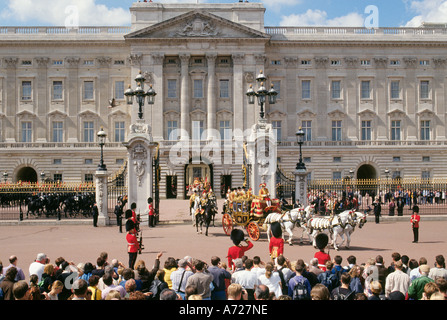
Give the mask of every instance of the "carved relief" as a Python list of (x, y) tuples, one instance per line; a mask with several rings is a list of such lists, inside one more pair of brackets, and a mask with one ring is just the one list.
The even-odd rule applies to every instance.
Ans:
[(255, 76), (253, 72), (246, 72), (244, 76), (245, 77), (245, 81), (248, 83), (253, 83), (255, 80)]
[(135, 123), (130, 126), (130, 133), (133, 134), (150, 134), (151, 132), (150, 126), (148, 124), (142, 123)]
[(172, 36), (183, 37), (210, 37), (217, 36), (219, 33), (215, 25), (207, 19), (203, 19), (199, 17), (195, 17), (187, 22), (185, 26), (173, 33)]
[(447, 58), (443, 57), (435, 57), (437, 58), (433, 58), (434, 66), (437, 68), (442, 68), (446, 66), (447, 64)]
[(315, 57), (315, 60), (314, 58), (317, 67), (325, 67), (327, 64), (329, 60), (329, 58), (327, 57)]
[(406, 65), (406, 67), (410, 68), (414, 68), (416, 66), (417, 62), (417, 58), (415, 57), (404, 57), (403, 59)]
[(380, 68), (386, 68), (388, 64), (388, 60), (390, 60), (386, 57), (375, 57), (374, 60), (376, 66)]
[(98, 56), (97, 61), (101, 67), (108, 67), (111, 63), (112, 62), (112, 58), (110, 57), (99, 57)]
[(131, 54), (128, 59), (129, 62), (132, 66), (141, 65), (143, 59), (143, 55), (139, 53), (140, 54)]
[(132, 153), (132, 159), (139, 160), (143, 160), (147, 159), (147, 152), (146, 148), (142, 145), (140, 144), (138, 144), (133, 148)]
[(146, 164), (145, 161), (134, 161), (135, 174), (136, 174), (138, 184), (141, 188), (142, 184), (142, 179), (145, 173), (145, 168)]
[(80, 59), (79, 57), (67, 57), (65, 60), (69, 67), (77, 67), (79, 65)]
[(38, 65), (38, 67), (47, 67), (50, 60), (50, 58), (46, 57), (38, 57), (37, 56), (36, 61)]
[(15, 68), (18, 62), (18, 58), (14, 57), (6, 57), (4, 60), (5, 63), (7, 68)]

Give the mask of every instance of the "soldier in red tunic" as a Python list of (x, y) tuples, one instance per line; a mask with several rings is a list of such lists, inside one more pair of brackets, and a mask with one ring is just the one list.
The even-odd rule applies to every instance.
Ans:
[(283, 255), (284, 251), (284, 240), (282, 237), (282, 230), (281, 226), (279, 222), (272, 222), (271, 227), (272, 237), (270, 238), (269, 247), (269, 252), (272, 259), (272, 260), (276, 259), (279, 255)]
[(245, 241), (247, 244), (247, 246), (241, 246), (240, 244), (244, 239), (244, 234), (242, 230), (238, 229), (234, 229), (231, 233), (230, 237), (233, 242), (234, 246), (233, 246), (229, 248), (227, 257), (228, 259), (228, 265), (234, 272), (235, 266), (233, 260), (240, 258), (245, 254), (245, 252), (253, 248), (253, 244), (247, 239)]

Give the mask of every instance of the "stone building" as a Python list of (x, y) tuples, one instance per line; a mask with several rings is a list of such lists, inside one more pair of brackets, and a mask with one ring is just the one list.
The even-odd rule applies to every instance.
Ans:
[(131, 27), (81, 27), (74, 29), (59, 27), (0, 27), (0, 156), (5, 179), (9, 181), (46, 179), (68, 181), (91, 181), (100, 160), (96, 134), (102, 126), (108, 134), (104, 152), (106, 165), (111, 174), (119, 170), (127, 159), (126, 149), (121, 143), (126, 141), (130, 126), (137, 118), (138, 107), (126, 103), (125, 91), (129, 85), (135, 87), (134, 78), (141, 72), (157, 93), (154, 104), (144, 106), (144, 119), (151, 127), (153, 140), (159, 143), (161, 171), (160, 196), (183, 198), (188, 185), (197, 177), (206, 178), (218, 193), (222, 185), (237, 187), (244, 183), (242, 168), (244, 149), (240, 143), (258, 119), (260, 106), (248, 104), (246, 92), (250, 86), (257, 87), (256, 76), (262, 71), (268, 79), (266, 86), (273, 85), (278, 93), (276, 105), (266, 104), (266, 118), (272, 125), (276, 137), (278, 163), (284, 173), (292, 173), (299, 158), (295, 134), (300, 126), (306, 133), (303, 155), (311, 179), (339, 179), (349, 175), (351, 168), (356, 178), (382, 178), (386, 168), (392, 178), (447, 178), (446, 138), (447, 30), (444, 26), (424, 26), (420, 28), (282, 27), (264, 27), (265, 8), (259, 3), (207, 4), (169, 4), (137, 2), (131, 6)]

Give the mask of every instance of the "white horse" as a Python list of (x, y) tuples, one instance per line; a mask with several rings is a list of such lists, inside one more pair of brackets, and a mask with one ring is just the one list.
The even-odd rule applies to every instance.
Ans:
[[(284, 213), (278, 213), (274, 212), (269, 214), (264, 221), (263, 228), (267, 230), (268, 241), (270, 241), (271, 224), (275, 222), (279, 222), (283, 230), (287, 232), (289, 236), (288, 241), (289, 245), (292, 245), (293, 231), (296, 225), (303, 227), (303, 231), (300, 240), (301, 243), (304, 233), (307, 229), (305, 228), (306, 222), (311, 217), (314, 210), (314, 206), (309, 206), (304, 209), (300, 208), (296, 208), (291, 210)], [(309, 239), (310, 241), (310, 236), (308, 233)], [(284, 240), (284, 233), (283, 238)]]
[[(360, 230), (363, 227), (367, 220), (367, 215), (363, 213), (356, 211), (355, 212), (351, 212), (352, 220), (347, 224), (345, 228), (338, 233), (343, 241), (337, 246), (341, 246), (343, 245), (345, 240), (343, 235), (346, 235), (346, 249), (350, 249), (351, 236), (357, 226)], [(334, 239), (334, 243), (336, 241), (335, 237)]]
[[(331, 243), (336, 251), (340, 248), (336, 245), (336, 240), (339, 235), (342, 238), (344, 243), (344, 230), (348, 225), (352, 225), (354, 219), (353, 217), (355, 212), (347, 210), (337, 215), (330, 217), (321, 217), (311, 218), (307, 223), (308, 232), (312, 239), (313, 246), (316, 247), (316, 243), (315, 239), (316, 235), (322, 232), (328, 231)], [(350, 233), (348, 236), (350, 243)]]

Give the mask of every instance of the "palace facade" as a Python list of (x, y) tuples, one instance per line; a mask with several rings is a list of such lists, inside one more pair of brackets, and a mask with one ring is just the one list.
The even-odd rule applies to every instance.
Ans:
[[(341, 179), (352, 174), (359, 179), (385, 178), (385, 170), (389, 170), (391, 178), (447, 178), (446, 128), (447, 70), (447, 29), (443, 26), (427, 25), (420, 28), (269, 27), (264, 25), (265, 8), (259, 3), (207, 4), (169, 4), (137, 2), (130, 9), (132, 19), (130, 27), (81, 27), (74, 29), (59, 27), (0, 27), (0, 171), (7, 182), (48, 180), (72, 182), (92, 181), (99, 162), (100, 150), (96, 134), (102, 126), (108, 134), (103, 158), (111, 176), (124, 167), (128, 154), (122, 143), (127, 140), (130, 125), (137, 119), (138, 105), (127, 105), (125, 92), (140, 72), (157, 93), (154, 104), (143, 106), (144, 119), (151, 127), (153, 140), (159, 143), (161, 172), (160, 196), (184, 198), (187, 185), (197, 178), (208, 179), (217, 194), (222, 188), (243, 186), (244, 178), (241, 160), (242, 148), (233, 148), (224, 152), (223, 146), (241, 140), (257, 121), (260, 106), (248, 104), (246, 93), (250, 86), (257, 87), (256, 78), (261, 70), (267, 78), (267, 87), (273, 86), (278, 93), (276, 105), (266, 104), (266, 118), (272, 125), (277, 142), (278, 165), (284, 173), (292, 175), (300, 154), (295, 134), (300, 126), (306, 134), (302, 155), (311, 179)], [(183, 163), (177, 163), (179, 141), (192, 141)]]

